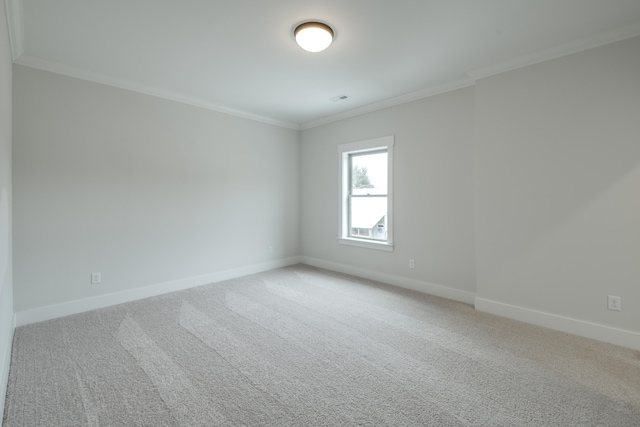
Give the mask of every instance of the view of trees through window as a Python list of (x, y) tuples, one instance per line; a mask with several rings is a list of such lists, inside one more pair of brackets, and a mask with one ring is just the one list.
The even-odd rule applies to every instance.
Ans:
[(368, 169), (366, 166), (362, 166), (355, 165), (353, 168), (353, 187), (358, 189), (365, 188), (373, 188), (373, 187), (368, 176)]

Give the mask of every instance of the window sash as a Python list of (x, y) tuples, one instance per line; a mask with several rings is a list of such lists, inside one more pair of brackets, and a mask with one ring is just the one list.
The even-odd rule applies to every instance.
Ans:
[[(388, 150), (385, 146), (385, 148), (380, 148), (369, 150), (360, 151), (358, 152), (348, 153), (348, 162), (347, 166), (348, 170), (348, 177), (347, 190), (349, 195), (354, 196), (368, 196), (366, 195), (357, 195), (353, 194), (353, 158), (385, 153), (388, 155)], [(388, 179), (389, 170), (387, 164), (387, 191), (384, 195), (386, 196), (388, 192), (388, 185), (389, 177)], [(382, 195), (382, 193), (378, 193), (375, 195)]]
[[(364, 236), (360, 234), (354, 234), (353, 231), (354, 228), (361, 229), (364, 227), (354, 227), (352, 223), (352, 199), (356, 198), (379, 198), (383, 197), (387, 199), (387, 211), (384, 216), (387, 217), (388, 213), (389, 198), (386, 194), (384, 195), (348, 195), (347, 218), (347, 237), (357, 238), (358, 239), (369, 240), (375, 242), (388, 242), (387, 225), (385, 224), (385, 239), (376, 238), (371, 236)], [(385, 223), (387, 222), (385, 217)]]

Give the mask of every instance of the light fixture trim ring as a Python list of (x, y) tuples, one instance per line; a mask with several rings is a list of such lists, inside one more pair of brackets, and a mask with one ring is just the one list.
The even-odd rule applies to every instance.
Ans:
[(324, 29), (329, 32), (333, 40), (335, 40), (335, 32), (331, 26), (323, 22), (316, 20), (310, 20), (308, 21), (304, 21), (298, 24), (294, 27), (293, 35), (295, 40), (295, 38), (298, 32), (306, 28), (320, 28)]

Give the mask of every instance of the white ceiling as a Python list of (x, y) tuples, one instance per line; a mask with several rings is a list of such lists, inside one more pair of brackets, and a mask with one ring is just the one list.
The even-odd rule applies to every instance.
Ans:
[[(127, 88), (293, 128), (306, 128), (366, 111), (471, 84), (474, 78), (640, 34), (640, 0), (223, 0), (6, 0), (14, 59), (21, 64)], [(338, 36), (326, 51), (314, 54), (302, 50), (293, 41), (292, 30), (297, 23), (314, 18), (331, 24)], [(346, 93), (351, 98), (337, 103), (329, 99)]]

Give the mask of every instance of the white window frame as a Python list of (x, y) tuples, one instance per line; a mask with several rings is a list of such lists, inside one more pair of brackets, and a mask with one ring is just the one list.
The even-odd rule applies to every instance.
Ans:
[[(341, 244), (373, 249), (388, 251), (393, 251), (393, 157), (394, 135), (384, 137), (339, 145), (338, 150), (340, 170), (340, 180), (339, 221), (338, 242)], [(352, 154), (385, 149), (387, 154), (387, 241), (379, 241), (368, 239), (360, 239), (349, 236), (349, 232), (348, 228), (349, 222), (348, 218), (349, 202), (349, 155)]]

